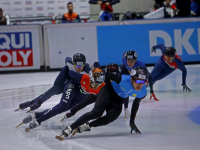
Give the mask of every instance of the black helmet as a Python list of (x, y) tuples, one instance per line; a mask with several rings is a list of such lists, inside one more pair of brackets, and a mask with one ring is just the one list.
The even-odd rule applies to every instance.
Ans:
[(165, 51), (164, 52), (165, 56), (170, 57), (175, 57), (176, 53), (176, 49), (173, 47), (166, 47)]
[(77, 53), (73, 55), (73, 61), (72, 59), (73, 64), (78, 65), (84, 65), (86, 62), (86, 58), (84, 54), (81, 53)]
[(111, 63), (107, 65), (105, 71), (108, 72), (106, 71), (111, 72), (120, 72), (120, 68), (117, 64), (113, 63)]
[(149, 79), (148, 78), (148, 76), (149, 74), (147, 69), (143, 67), (137, 67), (133, 69), (132, 69), (130, 73), (131, 77), (135, 77), (145, 80)]
[(138, 55), (135, 51), (131, 50), (129, 50), (129, 51), (125, 53), (125, 58), (128, 59), (137, 59)]

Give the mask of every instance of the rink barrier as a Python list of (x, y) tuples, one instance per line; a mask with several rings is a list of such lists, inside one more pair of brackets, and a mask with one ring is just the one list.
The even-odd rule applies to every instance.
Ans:
[[(39, 47), (36, 49), (34, 49), (34, 59), (35, 66), (24, 67), (0, 67), (0, 71), (11, 70), (21, 70), (40, 69), (43, 65), (45, 68), (45, 70), (52, 69), (58, 69), (62, 68), (65, 64), (64, 59), (67, 56), (71, 56), (77, 52), (81, 52), (85, 54), (87, 58), (87, 62), (91, 63), (94, 61), (99, 61), (101, 65), (105, 65), (111, 62), (114, 62), (118, 64), (122, 63), (121, 59), (123, 51), (128, 51), (126, 50), (132, 49), (137, 51), (139, 55), (139, 60), (143, 61), (147, 64), (151, 64), (157, 61), (161, 54), (158, 52), (154, 54), (150, 53), (150, 47), (154, 44), (163, 43), (168, 46), (176, 46), (173, 38), (174, 34), (170, 33), (174, 31), (183, 36), (186, 31), (191, 35), (188, 40), (190, 45), (184, 45), (180, 56), (184, 58), (190, 55), (196, 59), (192, 60), (183, 59), (184, 61), (189, 62), (195, 61), (200, 62), (200, 43), (200, 29), (197, 27), (200, 22), (200, 17), (193, 17), (191, 18), (176, 18), (170, 19), (136, 20), (101, 22), (78, 23), (62, 24), (27, 25), (7, 26), (0, 26), (0, 34), (7, 32), (13, 32), (22, 33), (31, 31), (34, 35), (32, 43), (36, 42), (33, 47)], [(148, 32), (152, 30), (153, 26), (158, 29), (163, 31), (162, 33), (166, 32), (171, 38), (171, 42), (168, 40), (156, 37), (159, 39), (150, 42), (151, 38), (144, 36), (148, 30)], [(186, 49), (185, 51), (184, 46), (189, 47), (192, 46), (195, 51), (197, 56), (193, 54), (188, 55)], [(171, 24), (176, 26), (175, 28), (167, 29)], [(135, 34), (137, 33), (137, 36), (133, 37), (131, 36)], [(144, 42), (142, 43), (138, 42), (137, 39)], [(2, 52), (2, 48), (0, 44), (0, 52)], [(137, 30), (133, 29), (137, 26)], [(194, 27), (192, 26), (195, 25), (194, 29), (190, 30)], [(124, 33), (126, 33), (124, 38)], [(34, 36), (37, 34), (37, 37)], [(194, 42), (191, 42), (192, 39)], [(177, 45), (180, 47), (180, 44)], [(131, 40), (129, 39), (134, 38)]]
[(1, 26), (0, 29), (0, 71), (4, 71), (25, 70), (36, 70), (40, 69), (41, 68), (39, 67), (44, 65), (44, 56), (43, 52), (44, 52), (43, 48), (42, 25), (38, 24), (34, 24), (36, 25), (29, 25), (9, 26)]

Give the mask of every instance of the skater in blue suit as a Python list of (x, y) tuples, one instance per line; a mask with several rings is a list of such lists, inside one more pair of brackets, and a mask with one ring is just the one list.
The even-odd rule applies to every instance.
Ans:
[(168, 75), (170, 74), (177, 69), (180, 69), (182, 72), (182, 81), (183, 91), (191, 91), (186, 84), (187, 69), (186, 69), (184, 64), (180, 56), (176, 54), (176, 49), (173, 47), (167, 47), (162, 44), (157, 45), (152, 47), (152, 52), (156, 52), (156, 49), (160, 49), (162, 53), (162, 55), (155, 65), (154, 68), (151, 73), (152, 79), (152, 83), (154, 84), (155, 82), (164, 78)]
[(24, 109), (28, 107), (30, 107), (30, 110), (34, 110), (40, 107), (42, 103), (43, 103), (47, 100), (52, 96), (54, 95), (63, 93), (64, 88), (65, 86), (71, 78), (70, 77), (68, 73), (70, 69), (82, 74), (88, 74), (91, 69), (89, 66), (90, 65), (86, 63), (86, 59), (85, 55), (80, 53), (77, 53), (73, 55), (73, 59), (69, 57), (66, 57), (65, 62), (66, 66), (63, 67), (59, 74), (54, 82), (53, 86), (47, 91), (43, 94), (42, 94), (36, 98), (34, 100), (25, 102), (20, 104), (19, 107), (20, 109)]
[[(94, 108), (91, 111), (84, 114), (73, 123), (69, 126), (66, 127), (60, 134), (66, 137), (70, 135), (74, 129), (78, 129), (74, 131), (81, 133), (84, 131), (92, 129), (90, 128), (92, 127), (96, 127), (106, 125), (112, 122), (118, 118), (121, 113), (123, 104), (125, 99), (129, 96), (135, 97), (132, 106), (130, 122), (131, 132), (131, 134), (133, 130), (137, 133), (141, 133), (135, 124), (135, 117), (139, 107), (140, 103), (141, 100), (144, 99), (147, 93), (146, 86), (144, 86), (146, 81), (148, 77), (148, 72), (146, 68), (140, 67), (136, 67), (135, 69), (131, 70), (131, 71), (130, 75), (117, 75), (110, 72), (106, 72), (105, 76), (106, 80), (106, 86), (102, 87), (98, 94)], [(105, 111), (107, 112), (105, 116), (102, 116), (104, 112)], [(94, 120), (92, 121), (88, 123), (89, 120)]]
[[(123, 60), (123, 64), (121, 66), (121, 75), (130, 75), (130, 71), (135, 68), (138, 67), (144, 67), (146, 68), (145, 64), (142, 62), (138, 60), (137, 61), (138, 55), (135, 51), (131, 50), (127, 51), (129, 52), (124, 52), (122, 62)], [(153, 96), (154, 98), (154, 100), (158, 101), (158, 100), (155, 95), (153, 90), (153, 86), (151, 77), (149, 74), (148, 80), (150, 87), (150, 91), (151, 93), (150, 100)], [(130, 112), (128, 110), (129, 97), (126, 98), (128, 99), (126, 99), (124, 104), (125, 118), (129, 116), (130, 118)]]

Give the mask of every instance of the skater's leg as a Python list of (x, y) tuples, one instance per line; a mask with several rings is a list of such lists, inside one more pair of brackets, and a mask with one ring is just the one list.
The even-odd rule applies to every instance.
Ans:
[(125, 100), (124, 104), (124, 108), (128, 108), (129, 98), (128, 96)]
[[(78, 89), (74, 87), (77, 87), (77, 85), (73, 87), (72, 86), (68, 86), (69, 84), (73, 84), (74, 85), (75, 80), (72, 80), (68, 82), (65, 86), (63, 94), (61, 98), (61, 99), (60, 103), (55, 106), (51, 109), (49, 109), (43, 112), (44, 113), (37, 114), (36, 112), (36, 116), (38, 123), (40, 123), (52, 117), (57, 115), (70, 109), (71, 107), (71, 103), (74, 99), (76, 90)], [(39, 115), (39, 119), (38, 117)]]
[(39, 106), (40, 105), (47, 100), (52, 96), (56, 94), (59, 94), (63, 92), (63, 88), (66, 83), (70, 78), (68, 74), (68, 66), (64, 66), (66, 67), (63, 67), (59, 74), (54, 82), (53, 88), (52, 86), (48, 91), (47, 91), (43, 94), (42, 94), (36, 98), (34, 100), (25, 102), (20, 104), (19, 107), (20, 109), (24, 109), (37, 102), (39, 102)]
[(75, 115), (78, 111), (95, 102), (97, 97), (96, 95), (91, 94), (89, 95), (84, 99), (86, 100), (84, 100), (75, 106), (70, 110), (71, 115)]
[(59, 74), (54, 82), (54, 83), (53, 87), (52, 87), (40, 97), (39, 102), (42, 104), (43, 103), (47, 100), (52, 96), (56, 94), (60, 94), (62, 92), (63, 86), (67, 83), (70, 78), (68, 74), (68, 66), (64, 66), (66, 67), (63, 67)]
[(84, 114), (85, 115), (83, 115), (78, 119), (70, 126), (72, 130), (76, 129), (76, 128), (85, 123), (89, 121), (90, 120), (95, 119), (101, 116), (102, 116), (103, 113), (106, 108), (106, 106), (109, 100), (109, 90), (107, 86), (105, 84), (105, 86), (100, 89), (102, 90), (100, 90), (98, 95), (97, 98), (95, 105), (92, 111)]
[(167, 66), (166, 67), (162, 69), (159, 73), (160, 74), (158, 74), (152, 78), (153, 82), (153, 84), (157, 81), (163, 79), (164, 78), (173, 72), (175, 69), (171, 68)]
[(151, 76), (153, 85), (155, 83), (154, 79), (156, 75), (157, 77), (157, 75), (161, 73), (159, 72), (161, 72), (163, 68), (165, 68), (167, 64), (165, 63), (162, 57), (160, 57), (160, 58), (156, 63), (154, 66), (154, 67), (151, 73), (150, 72)]
[(112, 122), (118, 118), (121, 113), (122, 109), (122, 105), (120, 104), (116, 106), (115, 107), (116, 103), (112, 108), (108, 110), (106, 115), (95, 120), (89, 123), (90, 128), (91, 127), (94, 127), (106, 125)]

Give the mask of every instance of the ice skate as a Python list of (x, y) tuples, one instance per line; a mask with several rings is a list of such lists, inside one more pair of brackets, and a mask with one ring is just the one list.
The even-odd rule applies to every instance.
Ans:
[(64, 137), (68, 137), (72, 132), (72, 130), (70, 126), (67, 127), (63, 130), (62, 131), (60, 136), (59, 136), (54, 137), (62, 141), (63, 139), (64, 141)]
[(39, 124), (36, 120), (32, 122), (28, 125), (30, 126), (26, 128), (25, 131), (28, 132), (32, 129), (33, 129), (39, 126)]
[(22, 110), (28, 107), (30, 107), (31, 103), (31, 101), (29, 101), (19, 104), (19, 108), (15, 110), (15, 112), (21, 109)]
[(61, 122), (68, 118), (72, 117), (73, 116), (70, 111), (69, 112), (68, 111), (60, 121)]
[(35, 120), (36, 119), (35, 115), (36, 116), (34, 112), (33, 114), (29, 115), (25, 118), (23, 119), (22, 123), (21, 123), (17, 126), (16, 127), (16, 128), (23, 124), (26, 124), (30, 122)]
[(124, 119), (125, 118), (132, 116), (131, 115), (129, 111), (128, 112), (128, 108), (126, 108), (124, 109), (125, 115)]
[(78, 131), (78, 133), (82, 133), (84, 131), (91, 131), (89, 124), (90, 123), (85, 123), (87, 124), (82, 125), (75, 130), (72, 135), (72, 138)]

